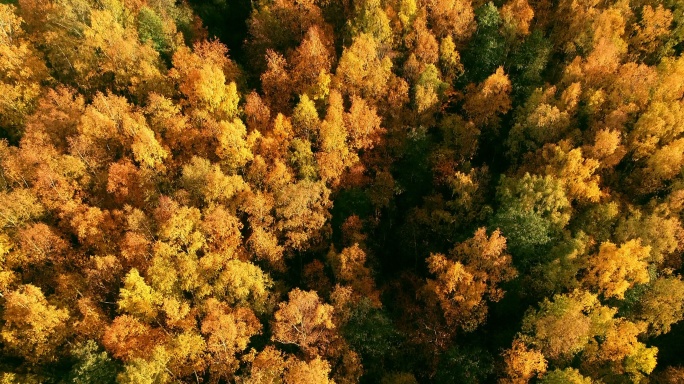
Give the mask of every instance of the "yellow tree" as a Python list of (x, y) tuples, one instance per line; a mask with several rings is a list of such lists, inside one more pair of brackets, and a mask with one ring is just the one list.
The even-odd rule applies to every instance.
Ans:
[(516, 271), (511, 265), (511, 257), (505, 252), (506, 241), (497, 229), (489, 238), (485, 229), (481, 228), (476, 232), (474, 237), (456, 246), (452, 251), (449, 258), (441, 254), (433, 254), (427, 259), (428, 267), (431, 273), (435, 275), (436, 279), (428, 279), (425, 289), (428, 294), (434, 295), (449, 325), (457, 325), (466, 330), (474, 330), (483, 322), (487, 312), (487, 300), (496, 302), (502, 298), (504, 292), (498, 287), (499, 283), (510, 280), (516, 275)]
[(217, 41), (208, 42), (204, 41), (195, 44), (192, 51), (186, 47), (180, 47), (173, 57), (173, 67), (168, 76), (175, 80), (180, 91), (185, 98), (185, 105), (199, 117), (212, 116), (217, 119), (231, 120), (237, 116), (238, 112), (239, 95), (231, 71), (233, 64), (226, 56), (227, 52), (226, 47)]
[(331, 77), (330, 73), (334, 57), (334, 51), (329, 37), (317, 26), (313, 26), (307, 31), (304, 39), (294, 52), (291, 59), (291, 69), (293, 88), (294, 92), (300, 94), (306, 94), (314, 100), (322, 98), (327, 95), (327, 90)]
[(126, 313), (139, 317), (142, 321), (150, 321), (155, 319), (157, 315), (159, 307), (162, 303), (162, 299), (161, 295), (153, 290), (144, 280), (140, 275), (137, 269), (133, 268), (124, 279), (124, 287), (120, 290), (118, 304), (120, 311)]
[(304, 384), (309, 383), (332, 384), (336, 383), (328, 377), (331, 369), (329, 363), (317, 356), (312, 361), (302, 361), (295, 358), (290, 358), (287, 363), (287, 367), (283, 376), (283, 380), (285, 384)]
[(562, 370), (558, 369), (546, 373), (539, 382), (543, 384), (592, 384), (593, 382), (591, 378), (585, 377), (576, 369), (572, 368), (567, 368)]
[(216, 381), (229, 379), (237, 369), (239, 365), (238, 354), (246, 349), (251, 337), (261, 333), (262, 325), (251, 310), (247, 308), (237, 308), (233, 310), (226, 304), (214, 299), (208, 299), (204, 305), (206, 313), (201, 324), (201, 331), (206, 337), (207, 350), (210, 354), (209, 367), (212, 379)]
[(19, 228), (31, 220), (39, 218), (44, 212), (44, 208), (36, 198), (33, 193), (26, 189), (16, 189), (10, 192), (0, 192), (0, 227), (5, 228)]
[(349, 284), (357, 293), (369, 298), (376, 303), (380, 303), (379, 293), (376, 289), (370, 268), (366, 266), (366, 253), (360, 248), (358, 244), (355, 244), (350, 247), (345, 248), (338, 254), (332, 250), (328, 253), (328, 260), (333, 270), (336, 280), (344, 284)]
[(322, 180), (332, 187), (337, 186), (344, 171), (358, 161), (358, 157), (354, 151), (349, 149), (348, 140), (348, 134), (345, 125), (345, 118), (343, 101), (342, 96), (338, 91), (332, 91), (328, 99), (328, 107), (325, 119), (321, 122), (319, 136), (319, 150), (316, 155), (319, 174)]
[(620, 318), (612, 320), (607, 324), (600, 328), (598, 334), (599, 338), (592, 340), (583, 353), (583, 364), (586, 370), (597, 376), (608, 367), (610, 376), (627, 376), (634, 382), (641, 382), (652, 372), (656, 365), (657, 347), (648, 347), (637, 339), (645, 331), (646, 327), (644, 323), (634, 323)]
[(544, 356), (540, 351), (528, 347), (522, 339), (516, 337), (511, 348), (504, 352), (505, 369), (506, 377), (498, 381), (502, 384), (527, 384), (530, 380), (537, 375), (545, 374), (547, 367), (547, 362)]
[(611, 319), (616, 310), (601, 307), (596, 295), (577, 290), (569, 294), (562, 295), (556, 294), (551, 302), (548, 298), (541, 302), (538, 310), (529, 312), (523, 320), (523, 325), (522, 329), (525, 334), (530, 336), (532, 344), (542, 352), (546, 358), (553, 360), (566, 361), (584, 349), (595, 334), (597, 325)]
[(645, 293), (639, 301), (634, 318), (639, 321), (643, 321), (647, 323), (649, 327), (649, 334), (656, 335), (667, 333), (671, 330), (671, 326), (684, 318), (684, 283), (679, 276), (671, 276), (667, 277), (659, 278), (650, 284)]
[(296, 288), (288, 293), (288, 301), (280, 303), (274, 315), (274, 321), (272, 325), (272, 340), (280, 343), (296, 345), (309, 355), (315, 355), (324, 351), (327, 345), (333, 341), (335, 326), (333, 322), (333, 306), (322, 303), (315, 291), (302, 291)]
[[(151, 91), (167, 92), (167, 79), (162, 72), (163, 65), (157, 51), (149, 44), (141, 44), (136, 28), (131, 28), (133, 23), (128, 22), (127, 17), (121, 14), (117, 6), (113, 4), (107, 4), (101, 9), (92, 9), (89, 16), (90, 22), (85, 28), (80, 42), (82, 46), (80, 50), (86, 53), (77, 55), (75, 65), (77, 69), (86, 69), (81, 75), (79, 80), (86, 82), (89, 91), (111, 89), (121, 92), (129, 92), (136, 100), (142, 102)], [(113, 81), (108, 79), (113, 75)]]
[(305, 94), (300, 97), (300, 101), (294, 109), (292, 117), (292, 122), (294, 131), (297, 136), (313, 142), (318, 137), (319, 133), (320, 120), (314, 102)]
[(392, 68), (392, 62), (388, 56), (382, 56), (378, 48), (378, 43), (371, 35), (361, 34), (355, 37), (350, 47), (345, 49), (340, 59), (334, 80), (334, 86), (345, 94), (353, 95), (372, 100), (379, 100), (385, 95)]
[(348, 22), (352, 36), (357, 36), (362, 33), (369, 34), (383, 46), (391, 46), (393, 37), (389, 19), (386, 13), (383, 9), (383, 4), (378, 0), (364, 0), (354, 3), (354, 13)]
[(275, 210), (275, 226), (278, 232), (284, 239), (285, 246), (294, 249), (302, 249), (311, 241), (317, 238), (322, 228), (325, 224), (330, 214), (328, 210), (331, 206), (330, 191), (321, 181), (315, 182), (308, 180), (303, 180), (296, 183), (289, 183), (276, 193)]
[(511, 108), (510, 93), (512, 89), (510, 80), (504, 72), (503, 67), (499, 67), (494, 74), (490, 75), (484, 82), (477, 87), (471, 86), (468, 89), (468, 93), (464, 107), (467, 114), (477, 126), (486, 125), (498, 126), (500, 115), (507, 113)]
[(167, 336), (158, 328), (154, 328), (129, 315), (123, 315), (115, 318), (113, 322), (105, 329), (102, 341), (105, 348), (116, 358), (128, 362), (138, 358), (143, 358), (149, 356), (154, 350), (156, 345), (163, 343)]
[(215, 152), (220, 160), (220, 164), (226, 169), (230, 171), (235, 171), (243, 167), (254, 158), (249, 146), (246, 128), (242, 120), (236, 118), (231, 121), (224, 120), (219, 122), (217, 127), (213, 130), (215, 133), (215, 137), (217, 142)]
[(515, 38), (518, 36), (527, 36), (530, 32), (530, 24), (535, 14), (533, 9), (530, 5), (527, 0), (511, 0), (504, 4), (501, 10), (501, 15), (503, 22), (503, 27), (510, 38)]
[(571, 149), (568, 142), (561, 142), (560, 145), (552, 144), (545, 145), (541, 152), (541, 157), (546, 164), (545, 171), (547, 175), (553, 176), (564, 184), (567, 192), (567, 195), (571, 200), (597, 202), (604, 195), (599, 186), (600, 179), (599, 175), (595, 174), (599, 166), (599, 162), (593, 159), (584, 157), (581, 149), (577, 148)]
[(349, 112), (345, 114), (345, 124), (350, 146), (353, 150), (370, 149), (380, 140), (380, 135), (385, 131), (381, 126), (381, 119), (377, 114), (376, 109), (363, 99), (359, 97), (352, 96), (352, 104)]
[(23, 124), (27, 115), (31, 112), (35, 105), (40, 92), (40, 82), (47, 77), (47, 71), (44, 63), (38, 56), (33, 47), (25, 37), (21, 25), (23, 20), (15, 14), (14, 6), (6, 4), (0, 4), (0, 60), (0, 126), (18, 130)]
[(55, 306), (48, 303), (40, 288), (30, 284), (21, 286), (16, 290), (6, 294), (3, 315), (4, 325), (0, 334), (7, 350), (11, 353), (24, 358), (28, 361), (34, 363), (45, 361), (51, 361), (57, 359), (56, 348), (64, 341), (68, 331), (67, 322), (69, 315), (67, 309), (59, 309)]
[(270, 49), (266, 51), (266, 70), (260, 76), (264, 98), (267, 102), (270, 108), (276, 112), (284, 113), (290, 109), (290, 102), (293, 94), (292, 83), (292, 79), (288, 70), (289, 64), (284, 56)]
[(619, 247), (610, 242), (602, 243), (597, 254), (590, 258), (588, 262), (588, 271), (584, 281), (589, 285), (596, 288), (606, 297), (612, 297), (623, 300), (625, 292), (636, 284), (644, 284), (649, 281), (648, 262), (650, 255), (650, 247), (641, 245), (641, 240), (630, 240)]
[(124, 366), (124, 370), (117, 377), (117, 382), (128, 384), (163, 384), (171, 382), (172, 379), (167, 366), (171, 359), (169, 354), (163, 346), (158, 346), (152, 350), (150, 354), (143, 357), (137, 357)]
[(664, 7), (659, 3), (655, 9), (649, 4), (645, 4), (641, 10), (641, 19), (639, 23), (634, 26), (634, 33), (629, 42), (642, 55), (647, 57), (659, 50), (663, 50), (663, 53), (668, 53), (664, 48), (669, 48), (664, 44), (666, 39), (671, 34), (670, 28), (673, 21), (673, 15), (671, 10)]
[(197, 200), (198, 203), (219, 203), (229, 205), (234, 197), (242, 192), (246, 191), (249, 187), (240, 175), (225, 175), (221, 170), (218, 164), (212, 164), (209, 160), (198, 157), (193, 157), (189, 163), (182, 167), (182, 172), (181, 183)]
[(457, 42), (463, 42), (469, 38), (475, 30), (476, 26), (472, 2), (468, 0), (448, 0), (444, 1), (438, 0), (427, 0), (428, 19), (431, 23), (436, 34), (440, 38), (451, 36)]

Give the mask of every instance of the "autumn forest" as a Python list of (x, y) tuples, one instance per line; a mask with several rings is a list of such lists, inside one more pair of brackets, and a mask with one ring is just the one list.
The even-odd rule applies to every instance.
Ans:
[(0, 383), (55, 383), (416, 384), (420, 383), (573, 384), (684, 384), (684, 0), (111, 0), (1, 0), (0, 5)]

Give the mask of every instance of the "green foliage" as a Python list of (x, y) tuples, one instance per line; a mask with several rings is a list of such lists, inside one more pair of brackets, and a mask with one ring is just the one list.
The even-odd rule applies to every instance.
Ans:
[(524, 264), (538, 262), (543, 252), (542, 246), (548, 245), (553, 239), (557, 238), (570, 219), (571, 207), (560, 182), (549, 176), (542, 177), (526, 175), (519, 179), (509, 178), (502, 176), (497, 191), (497, 197), (501, 208), (491, 220), (490, 226), (494, 228), (500, 228), (508, 240), (509, 247), (514, 255), (519, 255), (524, 259), (518, 260)]
[(144, 43), (150, 41), (154, 48), (161, 53), (168, 53), (171, 48), (171, 42), (164, 30), (163, 20), (151, 9), (147, 7), (142, 7), (138, 15), (138, 35), (141, 42)]
[(106, 351), (102, 351), (95, 341), (91, 340), (87, 340), (86, 342), (76, 346), (71, 353), (76, 361), (69, 374), (69, 382), (77, 384), (85, 384), (89, 383), (106, 384), (115, 383), (118, 369), (117, 365), (109, 356)]
[(466, 68), (466, 76), (470, 82), (480, 82), (496, 70), (496, 68), (502, 64), (506, 53), (506, 42), (500, 31), (500, 28), (503, 22), (498, 9), (491, 1), (475, 10), (477, 29), (470, 42), (467, 49), (464, 54), (464, 64)]
[(457, 346), (451, 348), (443, 354), (440, 360), (440, 365), (434, 382), (442, 384), (457, 382), (467, 384), (475, 384), (487, 381), (493, 372), (493, 360), (491, 355), (487, 351), (477, 348), (471, 349), (467, 349)]
[(527, 96), (533, 91), (535, 87), (541, 86), (543, 82), (543, 75), (549, 63), (553, 49), (552, 43), (546, 38), (541, 30), (536, 29), (519, 45), (513, 48), (510, 56), (510, 62), (507, 66), (510, 70), (513, 86), (514, 95), (520, 100)]
[(318, 177), (318, 173), (314, 156), (311, 147), (311, 143), (307, 140), (294, 139), (291, 143), (291, 149), (290, 162), (297, 171), (297, 175), (300, 180), (308, 180), (315, 181)]
[(391, 320), (381, 309), (375, 308), (370, 300), (365, 298), (361, 300), (352, 308), (349, 319), (342, 331), (346, 339), (355, 351), (359, 352), (363, 358), (368, 364), (368, 368), (376, 370), (381, 367), (384, 360), (389, 360), (397, 353), (396, 349), (400, 340), (400, 335), (394, 327)]
[(545, 384), (592, 384), (593, 381), (589, 378), (582, 376), (578, 370), (571, 368), (567, 368), (563, 370), (556, 370), (546, 373), (543, 377), (539, 382)]

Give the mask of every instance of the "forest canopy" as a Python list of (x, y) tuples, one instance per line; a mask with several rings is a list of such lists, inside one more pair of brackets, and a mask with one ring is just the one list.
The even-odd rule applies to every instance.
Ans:
[(684, 382), (684, 280), (684, 2), (669, 0), (250, 0), (4, 0), (0, 2), (0, 383), (124, 383), (353, 384), (482, 383), (671, 384)]

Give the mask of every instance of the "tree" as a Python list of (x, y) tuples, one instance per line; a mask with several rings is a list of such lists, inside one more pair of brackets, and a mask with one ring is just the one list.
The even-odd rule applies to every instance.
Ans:
[(286, 365), (283, 353), (272, 346), (268, 346), (254, 356), (254, 350), (249, 357), (249, 371), (241, 377), (239, 382), (247, 384), (264, 384), (276, 382), (281, 379)]
[(497, 302), (503, 297), (504, 291), (499, 288), (498, 284), (510, 280), (516, 275), (516, 271), (511, 265), (511, 257), (505, 252), (506, 246), (506, 240), (498, 230), (488, 237), (485, 228), (479, 228), (472, 238), (454, 247), (450, 254), (450, 260), (440, 254), (432, 254), (427, 260), (430, 272), (436, 276), (436, 280), (428, 279), (425, 289), (436, 297), (448, 324), (461, 326), (466, 331), (473, 330), (483, 322), (487, 312), (486, 301)]
[(140, 357), (133, 360), (124, 366), (124, 371), (117, 376), (117, 382), (129, 384), (137, 383), (146, 384), (164, 384), (170, 382), (171, 378), (167, 370), (167, 365), (170, 359), (166, 350), (162, 346), (158, 346), (152, 351), (151, 355), (146, 356), (147, 358)]
[(213, 116), (218, 119), (232, 120), (238, 113), (238, 105), (240, 97), (230, 72), (232, 64), (226, 56), (227, 52), (226, 47), (217, 41), (209, 42), (197, 42), (191, 51), (188, 47), (180, 47), (173, 56), (173, 67), (168, 76), (175, 80), (180, 91), (185, 99), (184, 103), (189, 110), (201, 117)]
[(274, 317), (272, 328), (273, 333), (272, 340), (280, 343), (296, 345), (308, 355), (314, 355), (325, 350), (327, 344), (333, 341), (335, 327), (332, 316), (334, 311), (332, 306), (321, 302), (315, 291), (306, 292), (296, 288), (288, 293), (288, 301), (280, 303)]
[(336, 382), (330, 379), (329, 380), (330, 368), (329, 363), (317, 356), (312, 360), (308, 362), (302, 361), (292, 358), (287, 363), (287, 367), (283, 376), (283, 380), (285, 384), (299, 384), (310, 383), (333, 384)]
[[(93, 92), (109, 88), (121, 92), (128, 92), (138, 100), (144, 100), (151, 91), (166, 91), (167, 78), (162, 74), (162, 64), (158, 53), (151, 44), (141, 44), (133, 20), (127, 21), (112, 4), (101, 9), (92, 9), (89, 13), (89, 23), (83, 27), (83, 32), (75, 44), (82, 44), (83, 48), (75, 50), (77, 53), (73, 63), (65, 63), (78, 71), (76, 81), (88, 91)], [(63, 28), (57, 23), (56, 29), (63, 33)], [(112, 77), (111, 85), (106, 81)]]
[(341, 94), (337, 91), (332, 91), (328, 99), (328, 108), (325, 120), (321, 121), (319, 137), (319, 146), (320, 150), (316, 154), (320, 178), (330, 186), (333, 187), (337, 186), (344, 171), (358, 161), (358, 157), (353, 149), (348, 144), (348, 134), (345, 122), (344, 106)]
[(641, 8), (641, 21), (634, 28), (636, 32), (629, 42), (639, 53), (647, 58), (659, 51), (661, 55), (667, 52), (668, 45), (665, 42), (671, 32), (671, 26), (673, 22), (673, 15), (670, 9), (664, 8), (661, 3), (654, 9), (651, 5), (647, 4)]
[[(362, 359), (364, 372), (371, 377), (384, 371), (383, 366), (393, 359), (399, 351), (401, 336), (386, 311), (380, 308), (368, 298), (363, 298), (358, 301), (352, 299), (347, 319), (341, 326), (340, 331), (353, 350), (358, 352)], [(334, 300), (337, 317), (348, 308), (341, 308)]]
[(460, 53), (456, 50), (456, 46), (451, 36), (447, 36), (440, 41), (439, 50), (439, 62), (441, 71), (443, 74), (445, 79), (448, 83), (452, 83), (457, 78), (463, 74), (464, 70), (463, 64), (461, 62)]
[(2, 228), (19, 228), (29, 221), (39, 217), (44, 213), (44, 208), (36, 198), (29, 190), (20, 188), (7, 192), (4, 191), (0, 192), (0, 223)]
[(634, 316), (635, 320), (644, 321), (649, 325), (649, 334), (654, 335), (666, 334), (671, 330), (671, 326), (684, 318), (684, 302), (682, 299), (684, 296), (684, 284), (679, 277), (673, 276), (656, 279), (648, 286), (644, 295), (639, 298)]
[(507, 238), (511, 250), (515, 253), (528, 258), (520, 260), (523, 265), (532, 261), (531, 257), (539, 254), (539, 247), (549, 244), (553, 238), (557, 238), (570, 219), (571, 215), (571, 205), (561, 182), (553, 177), (532, 176), (526, 173), (521, 179), (502, 177), (497, 190), (497, 197), (501, 208), (491, 220), (491, 225), (500, 228)]
[(636, 160), (650, 156), (659, 148), (670, 143), (684, 131), (680, 126), (676, 123), (684, 113), (684, 109), (680, 103), (676, 103), (660, 102), (656, 101), (651, 103), (643, 114), (640, 115), (631, 132), (628, 139), (630, 149), (634, 151), (633, 158)]
[(73, 349), (72, 354), (77, 361), (71, 369), (69, 376), (70, 381), (77, 384), (84, 384), (96, 382), (103, 383), (110, 383), (115, 381), (118, 369), (117, 365), (109, 356), (106, 351), (101, 351), (97, 343), (92, 340), (88, 340), (78, 345)]
[(144, 321), (149, 321), (154, 320), (157, 316), (159, 306), (163, 303), (161, 295), (148, 285), (140, 275), (137, 269), (134, 268), (129, 271), (124, 279), (124, 287), (120, 290), (119, 299), (117, 303), (121, 312), (128, 313), (138, 317)]
[(494, 74), (490, 75), (478, 88), (471, 87), (467, 90), (469, 94), (464, 107), (468, 115), (477, 126), (486, 125), (498, 126), (500, 115), (507, 113), (511, 108), (511, 101), (509, 95), (511, 91), (511, 83), (507, 75), (503, 72), (503, 67), (499, 67)]
[(564, 383), (575, 384), (592, 384), (593, 382), (591, 379), (583, 376), (581, 374), (578, 370), (571, 368), (567, 368), (562, 370), (558, 369), (546, 373), (540, 381), (540, 383), (547, 384), (560, 384)]
[(150, 326), (129, 315), (122, 315), (115, 318), (113, 322), (105, 329), (104, 335), (102, 341), (105, 348), (116, 358), (128, 363), (151, 355), (155, 349), (155, 345), (163, 343), (165, 336), (162, 330)]
[(472, 4), (470, 1), (456, 0), (441, 1), (435, 0), (427, 1), (428, 16), (428, 20), (434, 25), (433, 29), (439, 38), (450, 36), (457, 42), (462, 42), (468, 39), (474, 31), (476, 26)]
[(289, 110), (292, 93), (292, 80), (288, 71), (288, 63), (284, 56), (270, 49), (266, 51), (266, 70), (260, 76), (264, 97), (267, 101), (269, 106), (276, 112), (283, 113)]
[(220, 121), (216, 130), (215, 129), (217, 142), (215, 153), (220, 160), (220, 164), (226, 169), (232, 171), (238, 170), (244, 166), (253, 159), (253, 155), (249, 147), (246, 128), (242, 120), (236, 118), (231, 121)]
[(315, 25), (324, 30), (330, 28), (323, 19), (323, 13), (314, 0), (295, 1), (291, 0), (283, 0), (272, 3), (265, 1), (257, 1), (252, 8), (252, 13), (247, 22), (250, 38), (248, 42), (248, 50), (253, 63), (260, 72), (264, 69), (263, 63), (264, 55), (268, 50), (283, 53), (295, 48), (305, 39), (306, 32)]
[(599, 186), (600, 176), (595, 174), (599, 164), (596, 160), (584, 157), (581, 148), (569, 149), (566, 142), (559, 145), (551, 144), (545, 145), (541, 152), (544, 162), (546, 162), (545, 173), (555, 177), (559, 180), (564, 183), (568, 197), (573, 200), (596, 202), (600, 199), (603, 194)]
[(67, 309), (59, 309), (47, 301), (41, 289), (31, 284), (21, 286), (6, 295), (3, 316), (4, 325), (0, 334), (7, 350), (12, 354), (17, 355), (34, 364), (46, 361), (54, 361), (59, 357), (56, 353), (57, 349), (65, 339), (68, 334), (67, 322), (69, 314)]
[(468, 46), (468, 50), (464, 52), (464, 61), (468, 68), (466, 74), (471, 81), (480, 82), (495, 71), (497, 67), (502, 66), (506, 51), (506, 43), (501, 32), (501, 27), (503, 23), (500, 12), (492, 1), (477, 8), (475, 12), (477, 28)]
[(138, 37), (143, 44), (149, 41), (157, 52), (163, 55), (168, 55), (174, 50), (176, 43), (174, 40), (175, 25), (173, 23), (165, 22), (159, 14), (153, 9), (147, 6), (141, 7), (137, 16), (137, 25)]
[(175, 335), (168, 348), (169, 361), (166, 368), (172, 373), (174, 377), (187, 377), (193, 375), (197, 376), (203, 373), (207, 369), (206, 348), (206, 343), (203, 337), (195, 330), (187, 330)]
[(371, 36), (383, 46), (391, 46), (393, 36), (389, 18), (383, 9), (380, 0), (365, 0), (354, 4), (354, 16), (349, 20), (351, 36), (355, 37), (361, 34), (367, 34)]
[(522, 384), (527, 383), (536, 375), (546, 373), (547, 366), (547, 362), (543, 354), (538, 350), (529, 348), (522, 339), (515, 339), (511, 348), (504, 353), (506, 378), (501, 380), (500, 383), (505, 384)]
[(216, 297), (222, 298), (231, 304), (251, 307), (258, 311), (264, 307), (269, 296), (270, 290), (273, 284), (270, 276), (257, 266), (251, 263), (238, 260), (228, 260), (212, 286)]
[(459, 346), (454, 346), (444, 353), (440, 358), (439, 367), (436, 374), (436, 383), (445, 384), (455, 381), (466, 384), (476, 384), (485, 381), (490, 378), (494, 370), (493, 361), (493, 357), (486, 351), (476, 346), (472, 348)]
[(418, 77), (414, 90), (415, 94), (415, 102), (418, 113), (424, 113), (433, 110), (440, 106), (440, 101), (444, 99), (448, 84), (442, 81), (437, 67), (433, 64), (428, 64)]
[(565, 135), (570, 127), (570, 111), (566, 111), (576, 102), (570, 98), (572, 87), (568, 87), (566, 95), (568, 99), (565, 104), (571, 105), (559, 105), (553, 96), (558, 89), (552, 87), (548, 89), (536, 88), (523, 105), (516, 112), (515, 123), (509, 135), (507, 142), (511, 157), (519, 156), (529, 151), (537, 150), (546, 143), (555, 142)]
[(357, 293), (372, 300), (373, 302), (380, 303), (379, 292), (376, 290), (371, 269), (366, 265), (367, 259), (366, 253), (360, 248), (358, 244), (355, 244), (350, 247), (345, 248), (338, 254), (332, 250), (328, 253), (328, 260), (333, 269), (333, 273), (337, 282), (350, 285)]
[(643, 284), (649, 282), (649, 276), (647, 260), (650, 256), (650, 247), (641, 245), (641, 240), (630, 240), (619, 247), (609, 241), (601, 244), (598, 254), (589, 259), (589, 267), (585, 280), (589, 285), (597, 288), (606, 297), (614, 297), (623, 300), (625, 292), (636, 284)]
[(577, 290), (569, 294), (562, 295), (558, 294), (553, 296), (553, 302), (547, 298), (542, 301), (538, 310), (529, 311), (523, 320), (522, 331), (532, 336), (533, 343), (547, 358), (561, 361), (569, 359), (585, 348), (594, 334), (597, 321), (600, 321), (605, 311), (615, 313), (609, 309), (602, 308), (596, 295)]
[(293, 86), (295, 93), (306, 95), (315, 100), (324, 98), (328, 93), (328, 89), (331, 78), (330, 74), (333, 62), (335, 58), (330, 39), (318, 26), (312, 26), (307, 32), (306, 36), (302, 42), (293, 54), (291, 61), (291, 71), (293, 78)]
[(594, 340), (588, 345), (584, 353), (583, 363), (594, 372), (599, 372), (607, 367), (611, 367), (608, 372), (612, 376), (625, 376), (633, 381), (638, 382), (651, 373), (656, 365), (656, 356), (659, 348), (649, 347), (639, 341), (638, 337), (646, 328), (644, 324), (634, 323), (621, 319), (614, 319), (601, 327), (600, 334), (601, 344)]
[(351, 46), (344, 50), (339, 62), (333, 84), (342, 92), (349, 95), (356, 96), (371, 100), (377, 100), (384, 95), (391, 74), (392, 62), (389, 57), (383, 57), (378, 47), (378, 43), (375, 38), (370, 35), (362, 33), (354, 38)]
[(328, 218), (328, 209), (331, 203), (329, 199), (330, 192), (323, 183), (303, 180), (296, 183), (287, 185), (277, 193), (275, 208), (276, 228), (283, 237), (285, 246), (294, 249), (301, 249), (310, 241), (314, 240)]
[(668, 214), (668, 212), (660, 209), (656, 209), (650, 213), (646, 213), (629, 206), (627, 213), (619, 219), (613, 234), (617, 242), (626, 242), (633, 239), (640, 239), (645, 246), (650, 246), (651, 249), (649, 262), (662, 263), (667, 256), (682, 248), (682, 243), (678, 240), (683, 232), (682, 225), (679, 219)]
[(209, 359), (209, 369), (214, 380), (226, 379), (231, 377), (238, 368), (239, 362), (237, 355), (246, 349), (251, 337), (261, 333), (262, 325), (251, 310), (247, 308), (240, 308), (232, 309), (226, 304), (212, 298), (205, 302), (206, 313), (201, 323), (201, 331), (206, 339), (207, 352), (211, 355)]
[(350, 148), (354, 150), (370, 149), (380, 141), (380, 135), (385, 131), (381, 126), (382, 119), (377, 114), (376, 109), (365, 100), (359, 97), (353, 96), (351, 106), (349, 112), (345, 114), (345, 125), (347, 128), (347, 132)]
[(526, 0), (512, 0), (503, 5), (501, 9), (501, 17), (503, 21), (503, 28), (510, 37), (508, 38), (514, 38), (518, 36), (527, 36), (530, 32), (530, 24), (535, 15), (534, 10)]
[(23, 19), (16, 15), (14, 6), (7, 4), (0, 4), (0, 22), (3, 26), (0, 30), (0, 49), (3, 53), (0, 63), (0, 126), (3, 137), (9, 137), (16, 140), (28, 114), (32, 112), (40, 93), (40, 82), (47, 77), (47, 69), (32, 45), (26, 38), (21, 27)]
[(300, 100), (293, 112), (292, 119), (293, 127), (295, 134), (299, 137), (313, 142), (318, 137), (320, 122), (314, 102), (305, 94), (300, 97)]

